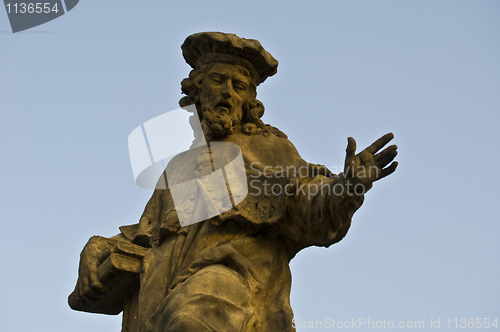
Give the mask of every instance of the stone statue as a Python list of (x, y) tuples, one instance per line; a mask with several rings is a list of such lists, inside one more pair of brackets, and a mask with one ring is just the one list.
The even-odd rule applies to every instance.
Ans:
[(181, 108), (194, 104), (203, 129), (203, 137), (212, 148), (199, 153), (177, 157), (179, 168), (192, 169), (196, 177), (212, 171), (216, 142), (234, 142), (241, 150), (249, 189), (246, 197), (229, 209), (199, 222), (181, 226), (169, 185), (155, 189), (138, 224), (120, 227), (121, 233), (111, 238), (92, 237), (81, 252), (77, 286), (69, 298), (69, 305), (76, 310), (109, 314), (124, 313), (122, 332), (207, 331), (295, 331), (292, 325), (293, 315), (289, 300), (291, 285), (290, 260), (301, 250), (310, 246), (327, 247), (343, 239), (349, 229), (354, 212), (361, 206), (365, 193), (374, 182), (394, 172), (398, 164), (393, 161), (397, 153), (395, 145), (382, 149), (394, 136), (388, 133), (356, 155), (356, 141), (348, 137), (344, 172), (335, 176), (324, 166), (305, 162), (283, 132), (261, 121), (265, 107), (256, 98), (256, 86), (277, 72), (278, 63), (257, 41), (219, 32), (208, 32), (190, 35), (182, 46), (184, 58), (193, 69), (187, 78), (182, 81), (182, 91), (186, 96), (179, 101)]

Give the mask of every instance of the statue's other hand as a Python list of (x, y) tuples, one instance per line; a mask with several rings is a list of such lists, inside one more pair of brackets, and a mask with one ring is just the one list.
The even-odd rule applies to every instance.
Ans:
[(114, 240), (98, 236), (93, 236), (87, 243), (80, 254), (79, 275), (75, 290), (81, 299), (86, 302), (90, 301), (92, 302), (97, 300), (109, 291), (109, 288), (104, 285), (99, 281), (98, 274), (98, 268), (102, 263), (113, 251)]
[[(348, 182), (349, 180), (353, 186), (359, 184), (364, 185), (364, 192), (371, 188), (373, 182), (381, 179), (391, 174), (396, 170), (398, 163), (393, 161), (397, 154), (397, 145), (392, 145), (377, 153), (383, 147), (395, 137), (392, 133), (388, 133), (377, 140), (372, 144), (358, 154), (355, 154), (356, 146), (356, 141), (351, 137), (348, 138), (348, 144), (346, 150), (346, 156), (344, 173)], [(385, 167), (390, 163), (389, 167)]]

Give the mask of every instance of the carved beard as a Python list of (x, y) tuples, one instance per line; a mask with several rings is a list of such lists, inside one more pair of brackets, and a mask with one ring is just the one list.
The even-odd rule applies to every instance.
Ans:
[(222, 111), (216, 111), (208, 107), (202, 107), (203, 119), (201, 123), (203, 128), (204, 133), (210, 138), (212, 137), (220, 139), (228, 136), (233, 133), (237, 125), (241, 123), (241, 116), (236, 112), (230, 110), (229, 113)]

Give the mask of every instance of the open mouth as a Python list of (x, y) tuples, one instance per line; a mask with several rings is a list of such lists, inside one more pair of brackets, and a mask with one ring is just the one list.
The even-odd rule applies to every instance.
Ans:
[(221, 101), (216, 104), (216, 108), (226, 108), (228, 110), (232, 108), (232, 104), (226, 101)]

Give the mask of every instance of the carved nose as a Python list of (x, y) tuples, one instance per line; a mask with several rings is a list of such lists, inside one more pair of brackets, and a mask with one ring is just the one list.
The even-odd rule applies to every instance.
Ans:
[(223, 87), (221, 93), (223, 98), (230, 98), (232, 94), (232, 86), (231, 88), (230, 83), (225, 83)]

